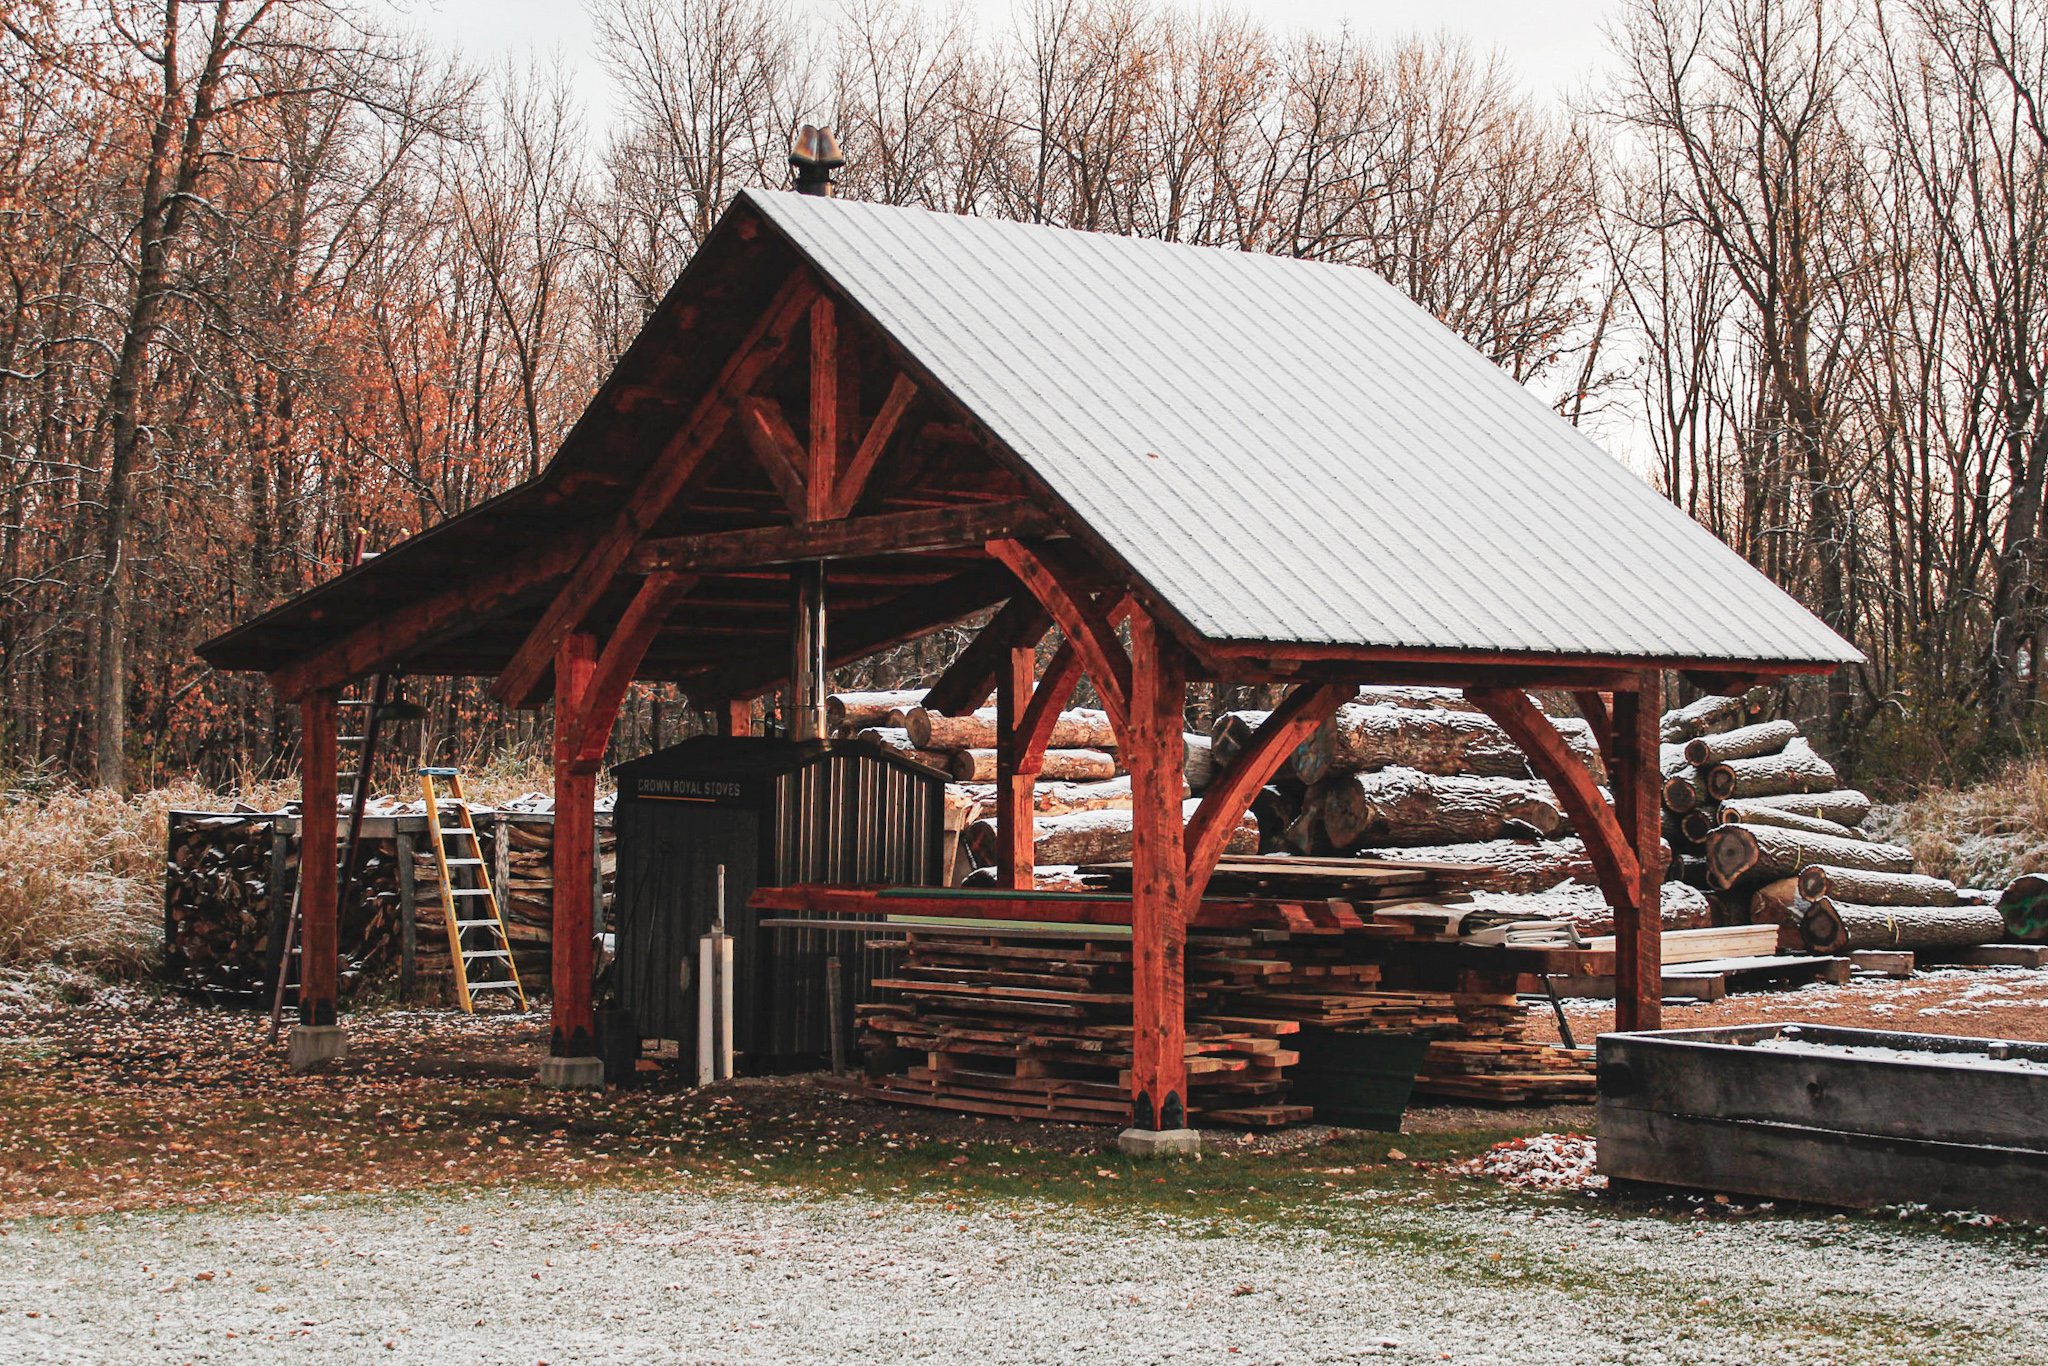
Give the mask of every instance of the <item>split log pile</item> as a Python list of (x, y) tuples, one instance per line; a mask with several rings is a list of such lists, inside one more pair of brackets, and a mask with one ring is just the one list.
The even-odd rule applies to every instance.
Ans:
[[(294, 812), (172, 813), (169, 819), (165, 893), (165, 972), (171, 983), (215, 1000), (260, 1005), (270, 1001), (300, 859)], [(353, 898), (339, 913), (340, 985), (346, 992), (396, 957), (401, 929), (396, 855), (389, 841), (366, 840)]]
[(1792, 721), (1764, 717), (1768, 694), (1758, 691), (1738, 697), (1707, 697), (1665, 714), (1662, 725), (1666, 836), (1681, 854), (1690, 879), (1716, 897), (1718, 922), (1780, 926), (1780, 949), (1832, 954), (1869, 949), (1941, 950), (1974, 947), (2006, 937), (2005, 921), (1990, 903), (1995, 897), (1917, 872), (1910, 849), (1870, 838), (1860, 830), (1872, 807), (1866, 794), (1843, 786), (1831, 765), (1817, 755)]
[[(296, 812), (172, 813), (166, 871), (166, 972), (172, 982), (216, 999), (268, 1005), (275, 983), (276, 961), (300, 861)], [(400, 859), (411, 856), (414, 922), (414, 995), (452, 1003), (454, 994), (438, 871), (420, 802), (373, 797), (365, 807), (366, 827), (355, 892), (337, 917), (344, 992), (364, 981), (391, 977), (402, 970), (406, 892)], [(552, 880), (552, 803), (532, 793), (499, 811), (472, 809), (522, 981), (530, 993), (547, 991), (551, 966)], [(615, 861), (609, 824), (601, 814), (599, 836), (604, 894), (607, 904)]]

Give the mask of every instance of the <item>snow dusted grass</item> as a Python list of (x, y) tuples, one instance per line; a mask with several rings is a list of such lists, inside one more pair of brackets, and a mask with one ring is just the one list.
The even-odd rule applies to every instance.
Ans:
[(1948, 878), (1959, 885), (2000, 888), (2021, 874), (2048, 870), (2048, 754), (2034, 754), (2015, 760), (1986, 781), (1961, 788), (1934, 788), (1900, 804), (1875, 809), (1867, 827), (1877, 837), (1905, 844), (1914, 851), (1918, 871)]
[(2048, 1309), (2040, 1246), (2009, 1234), (1961, 1236), (1865, 1219), (1657, 1217), (1583, 1199), (1507, 1196), (1488, 1186), (1351, 1190), (1311, 1206), (1191, 1215), (1161, 1210), (1140, 1197), (1108, 1208), (927, 1191), (886, 1198), (680, 1181), (669, 1190), (478, 1190), (374, 1199), (309, 1199), (229, 1212), (158, 1212), (0, 1225), (0, 1299), (11, 1353), (44, 1362), (138, 1359), (704, 1362), (1272, 1362), (1665, 1363), (2044, 1362), (2048, 1346), (2022, 1327)]

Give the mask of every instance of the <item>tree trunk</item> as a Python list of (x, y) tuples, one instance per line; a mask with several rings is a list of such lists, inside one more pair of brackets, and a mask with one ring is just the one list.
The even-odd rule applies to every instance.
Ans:
[(2023, 875), (2010, 884), (2000, 896), (1997, 905), (2010, 936), (2017, 940), (2040, 943), (2048, 942), (2048, 875), (2032, 873)]
[(885, 725), (891, 712), (903, 711), (921, 704), (925, 690), (918, 688), (892, 691), (835, 693), (826, 698), (826, 719), (828, 730), (835, 734), (856, 731), (864, 727)]
[[(1117, 776), (1117, 760), (1113, 754), (1091, 749), (1048, 749), (1043, 756), (1043, 765), (1039, 772), (1040, 779), (1050, 782), (1097, 782)], [(947, 763), (954, 780), (964, 782), (994, 782), (998, 774), (996, 749), (961, 749), (952, 753)]]
[[(1852, 840), (1860, 838), (1853, 829), (1836, 821), (1770, 806), (1756, 800), (1723, 802), (1716, 810), (1718, 817), (1714, 824), (1768, 825), (1801, 832)], [(1703, 843), (1710, 831), (1704, 831), (1695, 837)]]
[(1870, 812), (1870, 800), (1860, 791), (1844, 790), (1740, 798), (1739, 805), (1745, 811), (1777, 810), (1828, 820), (1847, 827), (1859, 826)]
[[(1340, 774), (1400, 767), (1438, 775), (1477, 774), (1485, 776), (1528, 778), (1527, 755), (1489, 718), (1476, 712), (1459, 712), (1399, 706), (1346, 704), (1295, 751), (1292, 762), (1294, 776), (1311, 786)], [(1566, 718), (1553, 723), (1599, 782), (1605, 773), (1589, 726), (1582, 719)]]
[(1974, 946), (1998, 941), (2005, 935), (2004, 921), (1996, 909), (1981, 907), (1922, 906), (1868, 906), (1822, 898), (1808, 902), (1802, 921), (1802, 933), (1809, 948), (1816, 953), (1841, 953), (1861, 949), (1917, 949)]
[[(1128, 861), (1132, 854), (1133, 814), (1128, 807), (1087, 810), (1067, 815), (1044, 817), (1034, 820), (1034, 862), (1040, 870), (1054, 866)], [(965, 837), (969, 853), (979, 865), (992, 862), (997, 848), (997, 834), (993, 820), (977, 820), (968, 826)], [(1257, 853), (1258, 848), (1257, 823), (1248, 813), (1240, 820), (1224, 851), (1234, 855)], [(1195, 803), (1183, 803), (1183, 819), (1193, 814)]]
[(1521, 831), (1547, 836), (1561, 829), (1564, 819), (1547, 784), (1506, 778), (1432, 775), (1405, 768), (1392, 768), (1366, 774), (1353, 774), (1319, 785), (1323, 827), (1333, 849), (1350, 850), (1365, 844), (1404, 845), (1493, 840)]
[(1717, 800), (1725, 800), (1821, 792), (1835, 789), (1839, 780), (1834, 768), (1816, 754), (1803, 738), (1796, 738), (1779, 753), (1715, 762), (1700, 771), (1707, 794)]
[(1749, 896), (1748, 923), (1773, 925), (1779, 928), (1778, 948), (1783, 951), (1796, 951), (1804, 947), (1802, 925), (1806, 901), (1800, 896), (1798, 878), (1786, 877), (1760, 886)]
[[(905, 712), (905, 728), (917, 748), (939, 750), (993, 749), (996, 743), (996, 714), (989, 708), (964, 717), (950, 717), (916, 706)], [(1117, 741), (1107, 714), (1098, 710), (1072, 709), (1061, 712), (1048, 741), (1048, 748), (1115, 750)]]
[(1800, 870), (1796, 879), (1802, 896), (1809, 901), (1827, 897), (1865, 905), (1896, 906), (1954, 906), (1962, 903), (1957, 887), (1944, 879), (1911, 872), (1884, 872), (1810, 864)]
[(1231, 711), (1218, 718), (1211, 730), (1211, 753), (1213, 770), (1217, 773), (1223, 772), (1250, 741), (1251, 737), (1270, 715), (1269, 711)]
[(1737, 697), (1706, 696), (1686, 705), (1664, 713), (1660, 721), (1660, 738), (1664, 743), (1681, 744), (1700, 737), (1730, 731), (1746, 724), (1763, 709), (1761, 689)]
[(1206, 734), (1186, 733), (1183, 737), (1185, 749), (1184, 775), (1191, 791), (1199, 795), (1205, 791), (1213, 777), (1214, 769), (1210, 739)]
[(1779, 753), (1800, 736), (1796, 723), (1779, 720), (1744, 727), (1712, 736), (1702, 736), (1687, 742), (1681, 750), (1685, 761), (1697, 767)]
[(1770, 826), (1722, 825), (1711, 833), (1705, 846), (1710, 880), (1716, 888), (1724, 890), (1792, 876), (1808, 864), (1883, 872), (1903, 873), (1912, 871), (1913, 859), (1909, 850), (1893, 845), (1808, 834)]

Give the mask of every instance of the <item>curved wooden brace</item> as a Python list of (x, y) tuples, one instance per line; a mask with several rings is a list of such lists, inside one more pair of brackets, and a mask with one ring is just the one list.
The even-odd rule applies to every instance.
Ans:
[(660, 572), (648, 576), (621, 617), (597, 659), (590, 680), (582, 689), (570, 735), (572, 763), (595, 765), (601, 761), (615, 724), (619, 708), (647, 651), (673, 608), (697, 582), (697, 576)]
[(995, 688), (1002, 655), (1014, 646), (1037, 643), (1053, 625), (1050, 616), (1036, 599), (1027, 593), (1016, 593), (974, 637), (926, 692), (924, 704), (928, 709), (949, 716), (965, 715), (979, 708)]
[(1125, 651), (1105, 613), (1097, 611), (1093, 596), (1065, 557), (1043, 546), (1031, 547), (1013, 539), (989, 540), (988, 553), (1007, 567), (1047, 611), (1079, 653), (1085, 673), (1093, 682), (1120, 742), (1128, 746), (1132, 674), (1130, 657)]
[(1640, 907), (1638, 860), (1624, 833), (1616, 813), (1600, 791), (1587, 767), (1576, 757), (1546, 715), (1520, 690), (1466, 689), (1466, 697), (1498, 724), (1523, 749), (1536, 773), (1551, 785), (1579, 832), (1604, 894), (1616, 910)]
[(1198, 904), (1232, 832), (1252, 800), (1299, 746), (1340, 707), (1358, 695), (1356, 685), (1345, 684), (1297, 685), (1255, 732), (1224, 773), (1212, 781), (1187, 828), (1186, 874), (1187, 896), (1190, 906)]

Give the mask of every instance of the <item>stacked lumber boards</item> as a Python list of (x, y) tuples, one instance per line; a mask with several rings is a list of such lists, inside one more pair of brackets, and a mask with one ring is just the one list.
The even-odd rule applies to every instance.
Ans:
[(1662, 725), (1666, 835), (1685, 857), (1695, 879), (1719, 898), (1725, 921), (1780, 926), (1780, 947), (1833, 955), (1859, 950), (1968, 948), (2004, 938), (2005, 926), (1991, 895), (1917, 872), (1911, 850), (1871, 838), (1860, 829), (1872, 807), (1867, 795), (1842, 785), (1833, 767), (1815, 753), (1794, 722), (1765, 716), (1768, 694), (1758, 691), (1737, 697), (1707, 697), (1665, 714)]
[[(892, 999), (857, 1007), (862, 1045), (869, 1050), (870, 1069), (862, 1091), (874, 1099), (977, 1114), (1070, 1123), (1117, 1124), (1129, 1122), (1133, 1034), (1129, 933), (1079, 927), (1047, 933), (951, 933), (912, 927), (868, 946), (902, 955), (892, 976), (875, 981)], [(1275, 1030), (1224, 1025), (1194, 1017), (1192, 1003), (1186, 1048), (1191, 1120), (1268, 1128), (1308, 1118), (1306, 1108), (1287, 1104), (1285, 1069), (1299, 1059)], [(1238, 956), (1253, 943), (1247, 934), (1210, 933), (1192, 936), (1187, 950), (1192, 993), (1205, 994), (1194, 982), (1269, 975), (1263, 961)]]

